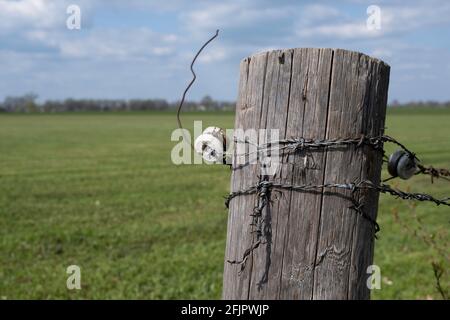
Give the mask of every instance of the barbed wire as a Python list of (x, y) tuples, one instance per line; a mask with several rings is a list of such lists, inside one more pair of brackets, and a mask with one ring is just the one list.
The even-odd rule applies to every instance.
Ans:
[(434, 181), (434, 178), (441, 178), (450, 181), (449, 176), (450, 178), (450, 170), (443, 168), (435, 168), (431, 166), (426, 167), (419, 163), (420, 164), (417, 164), (419, 170), (416, 172), (416, 176), (418, 174), (423, 174), (430, 175), (431, 177), (431, 183), (435, 182)]
[(271, 181), (261, 181), (255, 185), (243, 190), (232, 192), (225, 198), (225, 205), (228, 209), (231, 201), (234, 198), (241, 195), (247, 195), (259, 193), (263, 190), (265, 195), (267, 188), (292, 191), (302, 191), (307, 192), (313, 190), (328, 188), (333, 188), (350, 190), (353, 194), (357, 189), (368, 189), (391, 195), (398, 198), (405, 200), (428, 201), (440, 205), (450, 206), (450, 197), (441, 199), (437, 199), (430, 195), (422, 193), (412, 193), (393, 188), (386, 184), (377, 185), (368, 180), (362, 180), (364, 181), (349, 183), (329, 183), (317, 185), (306, 184), (304, 185), (293, 185), (270, 182)]
[[(352, 145), (358, 148), (364, 145), (371, 147), (375, 150), (379, 150), (383, 155), (386, 161), (385, 152), (383, 148), (385, 142), (392, 143), (398, 146), (410, 156), (410, 158), (415, 160), (418, 169), (415, 175), (423, 174), (431, 176), (431, 181), (433, 184), (435, 178), (441, 178), (450, 181), (450, 170), (445, 168), (435, 168), (432, 166), (425, 166), (421, 164), (419, 159), (416, 154), (409, 149), (403, 144), (391, 136), (383, 135), (373, 137), (369, 137), (365, 135), (361, 135), (360, 137), (354, 138), (320, 139), (293, 138), (274, 141), (269, 142), (258, 145), (246, 140), (246, 141), (235, 139), (235, 143), (247, 143), (256, 146), (256, 150), (249, 152), (238, 154), (235, 155), (239, 157), (252, 155), (256, 153), (258, 154), (262, 152), (272, 152), (277, 150), (283, 152), (292, 153), (307, 150), (316, 150), (324, 148), (340, 147)], [(397, 177), (391, 177), (387, 180), (390, 180)]]
[[(263, 210), (268, 204), (270, 200), (271, 184), (267, 180), (263, 180), (254, 188), (252, 188), (252, 193), (258, 193), (258, 204), (254, 207), (251, 215), (252, 219), (250, 226), (255, 228), (256, 239), (252, 243), (250, 247), (246, 249), (241, 260), (240, 261), (234, 260), (232, 261), (228, 260), (229, 263), (234, 264), (240, 264), (241, 266), (239, 273), (241, 273), (245, 268), (247, 260), (249, 256), (254, 250), (258, 248), (262, 241), (262, 237), (267, 235), (262, 233), (264, 232), (262, 214)], [(251, 194), (246, 192), (245, 194)]]
[(373, 190), (405, 200), (428, 201), (438, 205), (450, 206), (450, 198), (438, 199), (427, 194), (406, 192), (401, 190), (395, 189), (386, 184), (381, 184), (377, 185), (368, 180), (349, 183), (330, 183), (315, 185), (308, 184), (300, 185), (294, 185), (271, 182), (267, 180), (263, 180), (258, 183), (246, 189), (232, 192), (226, 197), (225, 204), (228, 209), (232, 199), (238, 196), (256, 194), (258, 195), (258, 204), (255, 206), (251, 215), (252, 219), (250, 226), (255, 227), (256, 238), (249, 247), (245, 250), (241, 260), (226, 260), (231, 264), (237, 264), (241, 265), (239, 273), (241, 273), (245, 268), (248, 257), (252, 252), (260, 246), (264, 232), (262, 214), (263, 210), (270, 202), (270, 195), (272, 190), (282, 190), (304, 192), (327, 189), (342, 189), (352, 191), (349, 200), (351, 204), (348, 209), (352, 209), (366, 220), (373, 226), (375, 238), (380, 229), (378, 223), (363, 210), (363, 205), (354, 195), (357, 190)]
[[(269, 181), (267, 175), (258, 183), (245, 189), (232, 192), (225, 198), (225, 206), (229, 208), (231, 200), (238, 196), (256, 194), (258, 195), (257, 205), (253, 208), (251, 225), (255, 230), (251, 233), (256, 233), (256, 237), (244, 252), (241, 260), (226, 260), (232, 264), (240, 264), (240, 274), (245, 268), (249, 255), (263, 243), (263, 239), (267, 234), (262, 215), (263, 210), (270, 202), (271, 190), (281, 190), (303, 192), (315, 192), (327, 189), (341, 189), (350, 191), (350, 205), (348, 209), (352, 209), (370, 223), (373, 227), (375, 239), (380, 227), (377, 222), (366, 213), (363, 208), (363, 203), (355, 196), (355, 192), (361, 190), (371, 190), (390, 195), (403, 200), (427, 201), (439, 205), (450, 206), (450, 198), (438, 199), (430, 195), (423, 193), (408, 192), (396, 189), (387, 184), (382, 183), (376, 184), (369, 180), (356, 181), (348, 183), (327, 183), (314, 185), (310, 184), (297, 185), (285, 184)], [(357, 148), (366, 145), (378, 150), (383, 154), (384, 162), (388, 162), (383, 146), (385, 142), (392, 143), (400, 147), (417, 166), (416, 174), (425, 174), (430, 175), (433, 183), (433, 178), (446, 177), (450, 176), (450, 171), (446, 169), (437, 169), (431, 166), (426, 167), (419, 163), (418, 157), (402, 143), (387, 135), (372, 137), (362, 135), (358, 138), (320, 139), (292, 138), (256, 145), (256, 152), (278, 150), (284, 152), (294, 152), (353, 145)], [(240, 141), (247, 143), (249, 141)], [(252, 153), (244, 153), (248, 155)]]
[(332, 139), (328, 140), (324, 139), (320, 139), (318, 140), (301, 138), (280, 140), (278, 143), (282, 146), (280, 150), (301, 151), (307, 149), (313, 149), (311, 150), (327, 147), (334, 147), (350, 145), (355, 145), (357, 148), (363, 145), (367, 145), (372, 147), (376, 150), (382, 150), (383, 146), (383, 142), (387, 141), (387, 136), (372, 137), (368, 137), (362, 134), (361, 137), (357, 138)]

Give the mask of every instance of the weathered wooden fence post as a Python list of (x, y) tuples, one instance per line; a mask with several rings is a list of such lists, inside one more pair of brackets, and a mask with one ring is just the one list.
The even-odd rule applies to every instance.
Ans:
[[(228, 262), (242, 259), (247, 249), (255, 243), (255, 227), (251, 215), (258, 202), (258, 194), (240, 195), (230, 201), (223, 287), (223, 299), (367, 299), (371, 296), (367, 284), (367, 267), (372, 264), (374, 245), (374, 226), (353, 208), (349, 198), (357, 197), (365, 214), (375, 220), (377, 214), (378, 192), (371, 190), (359, 190), (352, 194), (350, 190), (320, 188), (315, 192), (301, 192), (286, 190), (271, 194), (271, 202), (263, 209), (262, 218), (265, 234), (260, 245), (248, 255), (245, 265)], [(280, 129), (280, 139), (294, 138), (319, 139), (353, 138), (362, 136), (370, 137), (383, 135), (390, 67), (383, 62), (360, 53), (339, 49), (301, 49), (277, 50), (254, 55), (241, 61), (239, 92), (236, 110), (235, 129)], [(318, 185), (368, 180), (379, 184), (383, 154), (367, 145), (350, 145), (345, 147), (296, 152), (281, 156), (281, 167), (275, 176), (270, 177), (271, 182), (289, 185)], [(259, 165), (252, 164), (245, 166), (234, 166), (231, 181), (231, 191), (243, 190), (259, 183)]]

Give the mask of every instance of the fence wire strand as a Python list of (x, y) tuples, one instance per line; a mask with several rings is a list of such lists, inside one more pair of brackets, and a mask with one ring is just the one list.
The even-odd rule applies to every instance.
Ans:
[[(179, 129), (183, 129), (183, 128), (180, 116), (181, 110), (183, 106), (187, 93), (195, 81), (197, 77), (193, 67), (197, 59), (205, 47), (217, 37), (219, 33), (219, 30), (216, 30), (215, 34), (208, 40), (204, 43), (200, 49), (199, 49), (191, 62), (190, 69), (191, 72), (193, 77), (183, 92), (181, 100), (177, 109), (177, 113), (176, 115), (178, 127)], [(193, 150), (194, 148), (192, 141), (190, 141), (190, 143)], [(184, 135), (184, 131), (182, 131), (185, 139), (188, 140)]]
[[(241, 260), (226, 260), (232, 264), (240, 264), (240, 274), (245, 268), (249, 255), (263, 243), (264, 231), (262, 212), (271, 202), (270, 198), (271, 190), (305, 192), (325, 192), (325, 189), (341, 189), (350, 191), (350, 205), (348, 209), (352, 209), (370, 223), (373, 227), (375, 239), (380, 227), (377, 222), (364, 211), (363, 204), (354, 194), (359, 190), (372, 190), (380, 193), (387, 194), (399, 199), (433, 203), (437, 205), (450, 206), (450, 197), (439, 199), (427, 194), (402, 191), (382, 182), (376, 184), (369, 180), (357, 181), (346, 183), (330, 183), (314, 185), (309, 184), (299, 185), (284, 184), (271, 181), (266, 176), (256, 184), (245, 189), (232, 192), (225, 198), (225, 204), (228, 209), (233, 198), (240, 196), (258, 194), (258, 201), (251, 214), (253, 231), (256, 235), (251, 244), (244, 252)], [(441, 168), (427, 167), (421, 164), (417, 156), (403, 144), (391, 137), (386, 135), (371, 137), (362, 135), (357, 138), (347, 138), (327, 140), (321, 139), (292, 138), (256, 145), (256, 151), (240, 154), (236, 156), (247, 156), (254, 153), (267, 152), (277, 150), (290, 153), (308, 150), (314, 150), (326, 148), (348, 146), (353, 145), (357, 148), (366, 145), (381, 152), (383, 156), (383, 162), (388, 162), (383, 146), (385, 142), (393, 143), (402, 149), (413, 159), (417, 162), (417, 174), (431, 175), (431, 183), (435, 177), (449, 180), (450, 170)], [(241, 141), (235, 140), (235, 142), (250, 143), (249, 141)]]

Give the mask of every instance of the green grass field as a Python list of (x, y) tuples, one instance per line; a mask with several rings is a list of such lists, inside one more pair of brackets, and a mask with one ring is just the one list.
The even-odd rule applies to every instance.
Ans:
[[(175, 166), (171, 163), (170, 152), (175, 143), (169, 140), (176, 123), (173, 113), (128, 113), (115, 114), (0, 115), (0, 298), (7, 299), (68, 299), (132, 298), (139, 299), (220, 299), (226, 231), (227, 213), (222, 199), (229, 191), (230, 172), (227, 167), (215, 165)], [(427, 235), (435, 235), (444, 251), (448, 253), (450, 209), (420, 202), (414, 212), (406, 202), (382, 195), (378, 219), (382, 229), (376, 242), (375, 264), (380, 265), (383, 279), (382, 288), (373, 293), (374, 299), (410, 299), (441, 298), (436, 290), (431, 262), (436, 259), (449, 263), (432, 248), (408, 233), (393, 219), (393, 211), (398, 211), (399, 218), (416, 229), (418, 225), (415, 214), (421, 219), (421, 226)], [(450, 110), (401, 110), (388, 113), (386, 133), (397, 138), (416, 151), (424, 164), (450, 167)], [(450, 182), (438, 181), (431, 185), (428, 177), (417, 177), (407, 182), (396, 183), (400, 188), (429, 193), (442, 197), (450, 195)], [(201, 118), (205, 124), (233, 128), (234, 114), (201, 113), (184, 115), (186, 125)], [(66, 290), (66, 267), (72, 264), (80, 265), (82, 274), (82, 290)], [(448, 271), (443, 285), (449, 288)]]

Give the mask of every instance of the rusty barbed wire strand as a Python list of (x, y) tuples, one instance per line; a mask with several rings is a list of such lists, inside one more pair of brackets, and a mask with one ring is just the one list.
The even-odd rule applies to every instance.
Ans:
[(229, 208), (229, 204), (232, 199), (238, 196), (243, 195), (255, 194), (263, 186), (280, 190), (303, 191), (307, 192), (313, 190), (327, 188), (336, 188), (349, 190), (353, 192), (359, 189), (368, 189), (375, 190), (382, 193), (388, 194), (401, 199), (406, 200), (427, 201), (435, 203), (437, 205), (441, 205), (450, 206), (450, 198), (437, 199), (430, 195), (422, 193), (411, 193), (396, 189), (386, 184), (377, 185), (367, 180), (363, 180), (363, 181), (351, 183), (330, 183), (318, 185), (292, 185), (262, 181), (256, 185), (244, 190), (232, 192), (226, 198), (225, 204), (227, 208)]
[[(241, 265), (240, 266), (239, 274), (241, 274), (245, 269), (248, 258), (263, 242), (263, 237), (267, 238), (265, 223), (262, 217), (262, 213), (264, 209), (270, 202), (270, 194), (273, 189), (283, 190), (304, 191), (308, 191), (325, 188), (342, 188), (351, 191), (352, 196), (362, 183), (362, 182), (354, 184), (340, 184), (332, 183), (320, 185), (291, 185), (269, 182), (266, 175), (264, 180), (259, 182), (258, 184), (247, 189), (229, 194), (226, 198), (226, 205), (228, 209), (231, 200), (235, 197), (241, 195), (258, 194), (258, 201), (253, 210), (251, 225), (256, 229), (251, 232), (256, 234), (256, 239), (252, 239), (252, 243), (244, 252), (240, 260), (227, 260), (228, 263)], [(351, 197), (349, 209), (353, 209), (357, 213), (372, 224), (374, 228), (374, 235), (376, 239), (376, 234), (380, 229), (379, 224), (362, 210), (363, 205), (355, 197)], [(270, 243), (270, 240), (266, 239), (266, 243)], [(262, 278), (260, 284), (264, 281)]]
[[(367, 145), (372, 147), (377, 150), (383, 150), (383, 142), (395, 142), (400, 145), (407, 152), (413, 154), (405, 147), (397, 142), (396, 140), (386, 135), (371, 137), (361, 135), (360, 137), (354, 138), (321, 139), (292, 138), (268, 142), (258, 146), (255, 144), (248, 141), (244, 141), (236, 139), (233, 141), (241, 143), (250, 143), (258, 148), (255, 152), (275, 150), (271, 146), (278, 145), (278, 150), (284, 150), (292, 152), (305, 150), (306, 149), (318, 149), (328, 147), (334, 147), (352, 145), (359, 147), (363, 145)], [(239, 156), (249, 155), (253, 153), (236, 154)]]
[(307, 139), (303, 138), (291, 139), (280, 140), (279, 142), (282, 146), (281, 150), (301, 151), (307, 149), (317, 149), (326, 147), (339, 146), (354, 145), (357, 147), (364, 145), (368, 145), (372, 147), (376, 150), (382, 150), (383, 144), (386, 140), (387, 136), (369, 137), (362, 135), (358, 138), (350, 138), (332, 139), (328, 140), (324, 139)]
[[(384, 184), (377, 185), (368, 180), (350, 183), (330, 183), (318, 185), (291, 185), (271, 182), (267, 180), (263, 180), (257, 184), (246, 189), (230, 193), (225, 199), (225, 204), (228, 209), (232, 199), (238, 196), (245, 195), (258, 194), (258, 203), (255, 207), (252, 214), (252, 221), (251, 225), (256, 227), (255, 233), (257, 234), (256, 241), (252, 241), (250, 247), (246, 249), (241, 260), (227, 260), (228, 264), (241, 264), (240, 273), (245, 269), (246, 263), (249, 256), (253, 251), (259, 247), (262, 242), (261, 238), (263, 229), (261, 218), (263, 209), (267, 206), (270, 201), (270, 194), (271, 190), (282, 190), (306, 192), (322, 189), (330, 189), (337, 188), (351, 191), (352, 195), (359, 190), (373, 190), (399, 198), (406, 200), (427, 201), (433, 202), (437, 205), (441, 205), (450, 206), (450, 198), (437, 199), (427, 194), (419, 193), (411, 193), (392, 188), (391, 186)], [(376, 221), (364, 212), (362, 203), (353, 196), (349, 200), (352, 202), (348, 209), (352, 209), (374, 226), (374, 238), (381, 228)]]
[[(262, 244), (263, 230), (262, 211), (270, 202), (270, 194), (272, 190), (283, 190), (303, 192), (309, 192), (326, 189), (342, 189), (351, 191), (351, 196), (348, 200), (352, 203), (348, 206), (374, 226), (374, 237), (377, 238), (376, 234), (380, 229), (378, 223), (363, 210), (363, 205), (353, 194), (359, 190), (372, 190), (406, 200), (425, 201), (432, 202), (437, 205), (441, 205), (450, 206), (450, 198), (438, 199), (428, 194), (407, 192), (393, 188), (389, 185), (383, 183), (375, 184), (369, 180), (357, 181), (350, 183), (330, 183), (318, 185), (312, 185), (308, 184), (300, 185), (291, 185), (268, 181), (267, 176), (264, 180), (254, 185), (242, 190), (231, 192), (225, 199), (225, 204), (228, 209), (232, 199), (238, 196), (257, 194), (258, 198), (257, 204), (253, 209), (251, 226), (255, 226), (256, 239), (253, 239), (251, 245), (245, 250), (241, 260), (227, 260), (228, 264), (240, 264), (240, 274), (245, 268), (247, 260), (251, 253), (255, 250)], [(358, 148), (364, 145), (369, 146), (376, 150), (381, 150), (383, 157), (383, 162), (388, 162), (388, 159), (383, 148), (385, 142), (389, 142), (397, 145), (411, 157), (417, 161), (417, 172), (414, 174), (426, 174), (430, 175), (433, 183), (433, 178), (446, 177), (450, 176), (450, 171), (446, 169), (437, 169), (431, 166), (426, 167), (419, 163), (418, 157), (404, 145), (392, 137), (385, 135), (373, 137), (369, 137), (362, 135), (357, 138), (319, 139), (292, 138), (256, 145), (256, 151), (243, 154), (236, 156), (249, 155), (255, 152), (280, 150), (278, 151), (294, 152), (306, 150), (313, 150), (324, 148), (354, 145)], [(239, 141), (235, 139), (235, 142), (251, 143), (248, 141)]]
[(419, 163), (417, 166), (419, 170), (416, 172), (416, 176), (418, 174), (423, 174), (430, 175), (431, 179), (431, 183), (435, 182), (434, 181), (434, 178), (441, 178), (450, 181), (449, 176), (450, 178), (450, 170), (443, 168), (435, 168), (431, 166), (426, 167)]
[(256, 151), (241, 154), (237, 154), (237, 156), (245, 156), (253, 154), (256, 152), (269, 151), (277, 150), (271, 146), (275, 145), (278, 150), (283, 151), (292, 152), (301, 151), (307, 149), (311, 149), (313, 150), (327, 147), (338, 146), (355, 145), (359, 148), (362, 144), (371, 146), (375, 149), (382, 150), (383, 144), (387, 136), (369, 137), (362, 135), (357, 138), (343, 138), (326, 140), (328, 139), (317, 139), (295, 138), (286, 139), (274, 141), (262, 144), (259, 146), (253, 143), (236, 139), (233, 141), (241, 143), (248, 143), (256, 146)]
[(228, 263), (233, 264), (240, 264), (240, 269), (239, 274), (241, 274), (245, 268), (247, 260), (250, 254), (256, 249), (257, 249), (262, 242), (263, 232), (263, 223), (262, 214), (263, 210), (268, 204), (270, 200), (270, 183), (261, 183), (264, 182), (269, 182), (266, 180), (264, 180), (259, 183), (257, 187), (258, 191), (258, 203), (253, 209), (253, 213), (251, 214), (252, 220), (250, 226), (254, 227), (254, 231), (252, 233), (256, 234), (256, 239), (252, 241), (252, 243), (250, 247), (246, 249), (241, 259), (242, 260), (227, 260)]
[[(235, 155), (238, 157), (254, 155), (255, 153), (276, 151), (276, 150), (284, 152), (294, 152), (306, 150), (317, 150), (321, 148), (326, 148), (344, 146), (354, 145), (358, 148), (364, 145), (370, 146), (375, 150), (380, 150), (383, 155), (383, 162), (388, 162), (383, 147), (385, 142), (392, 143), (398, 146), (417, 161), (417, 167), (418, 169), (415, 175), (423, 174), (431, 176), (431, 181), (433, 184), (434, 178), (441, 178), (450, 181), (450, 170), (445, 168), (434, 168), (432, 165), (427, 167), (421, 164), (419, 159), (416, 154), (409, 149), (403, 144), (391, 136), (385, 135), (370, 137), (364, 135), (354, 138), (320, 139), (292, 138), (268, 142), (260, 145), (254, 144), (248, 141), (244, 141), (235, 139), (235, 143), (248, 143), (253, 145), (257, 148), (254, 151)], [(397, 177), (391, 177), (385, 181), (387, 181)]]

